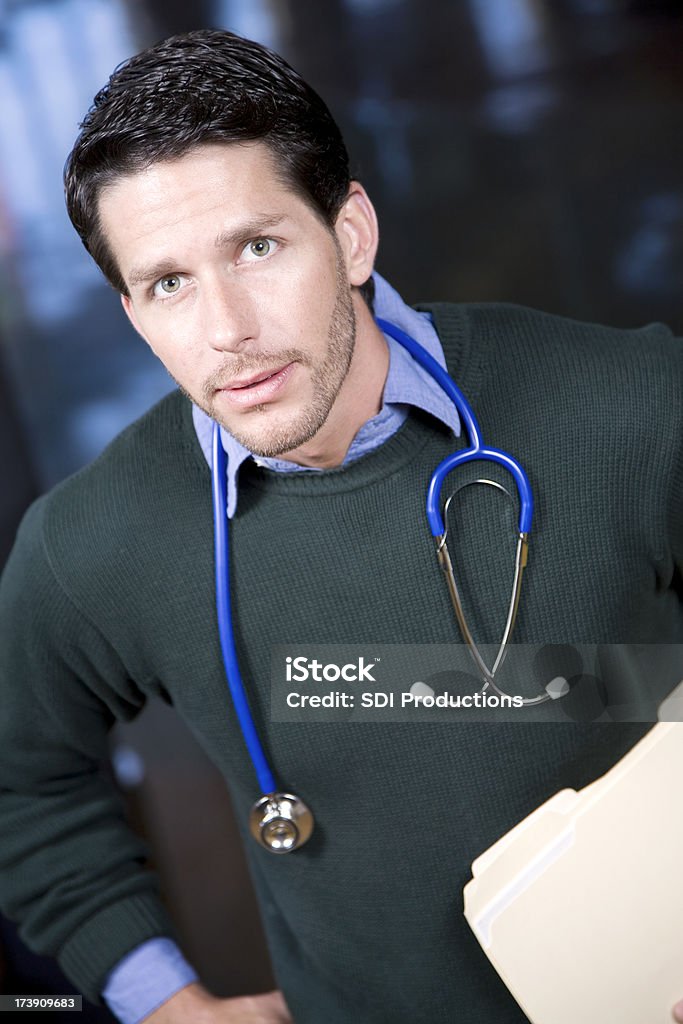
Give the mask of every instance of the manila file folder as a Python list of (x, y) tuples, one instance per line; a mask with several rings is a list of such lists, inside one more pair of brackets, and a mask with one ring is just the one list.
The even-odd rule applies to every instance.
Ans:
[(472, 879), (464, 889), (465, 916), (490, 960), (533, 1024), (672, 1024), (671, 1007), (683, 997), (683, 722), (659, 722), (609, 772), (580, 791), (560, 790), (472, 863)]

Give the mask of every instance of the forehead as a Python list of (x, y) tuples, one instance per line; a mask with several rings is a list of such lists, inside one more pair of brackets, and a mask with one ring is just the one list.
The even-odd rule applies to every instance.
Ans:
[(104, 187), (99, 198), (100, 208), (104, 209), (111, 204), (124, 205), (126, 201), (139, 195), (149, 202), (180, 190), (188, 194), (219, 188), (228, 196), (233, 193), (243, 199), (251, 191), (271, 190), (289, 191), (284, 174), (278, 174), (275, 155), (263, 141), (246, 142), (208, 143), (197, 146), (176, 157), (152, 162), (142, 169), (116, 176), (112, 183)]
[(98, 208), (102, 230), (123, 274), (140, 252), (154, 247), (187, 242), (192, 237), (238, 229), (240, 224), (276, 214), (302, 219), (316, 218), (312, 210), (277, 172), (275, 158), (269, 148), (262, 142), (203, 145), (171, 160), (157, 162), (140, 171), (119, 177), (100, 194)]

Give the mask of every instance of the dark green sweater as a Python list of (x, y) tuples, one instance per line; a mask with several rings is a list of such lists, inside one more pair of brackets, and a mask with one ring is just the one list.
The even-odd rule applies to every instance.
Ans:
[[(454, 446), (448, 432), (425, 414), (414, 414), (388, 443), (348, 467), (318, 474), (277, 474), (248, 463), (241, 469), (238, 511), (232, 525), (234, 611), (240, 658), (256, 721), (276, 774), (314, 807), (318, 827), (307, 847), (281, 859), (247, 844), (277, 976), (298, 1024), (519, 1021), (524, 1017), (493, 972), (462, 917), (461, 893), (472, 859), (562, 785), (581, 786), (613, 764), (648, 726), (604, 723), (355, 722), (270, 724), (270, 645), (282, 643), (461, 643), (424, 516), (424, 497), (431, 470)], [(99, 771), (111, 723), (132, 718), (152, 693), (170, 699), (225, 777), (243, 821), (257, 789), (226, 689), (215, 628), (209, 471), (194, 434), (189, 403), (176, 392), (121, 435), (96, 462), (37, 502), (27, 515), (0, 588), (0, 890), (2, 910), (20, 922), (28, 945), (56, 956), (79, 989), (95, 1000), (108, 971), (139, 942), (170, 930), (151, 875), (140, 867), (141, 846), (124, 825), (118, 799)], [(486, 440), (517, 455), (529, 474), (537, 498), (532, 551), (515, 641), (627, 644), (682, 643), (683, 347), (662, 325), (631, 332), (584, 325), (513, 306), (431, 306), (451, 371), (477, 411)], [(499, 634), (511, 572), (500, 556), (501, 513), (492, 505), (491, 514), (471, 516), (458, 537), (463, 585), (478, 638), (493, 642)]]

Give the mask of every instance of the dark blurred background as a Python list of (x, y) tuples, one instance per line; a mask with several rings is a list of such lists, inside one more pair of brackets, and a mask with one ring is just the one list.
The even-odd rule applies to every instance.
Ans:
[[(0, 454), (4, 477), (0, 491), (0, 566), (9, 551), (18, 520), (32, 498), (93, 458), (112, 437), (169, 389), (172, 382), (127, 324), (115, 296), (86, 255), (64, 214), (60, 171), (91, 98), (120, 61), (166, 35), (199, 27), (224, 27), (265, 43), (283, 54), (324, 96), (347, 136), (355, 170), (376, 202), (382, 231), (378, 268), (408, 299), (509, 300), (584, 319), (634, 327), (658, 319), (683, 333), (683, 4), (619, 0), (259, 0), (163, 0), (0, 0)], [(212, 990), (224, 996), (267, 988), (271, 983), (267, 958), (223, 783), (170, 710), (150, 705), (135, 723), (112, 737), (113, 762), (135, 826), (146, 836), (188, 955)], [(7, 993), (71, 992), (52, 962), (27, 953), (9, 922), (0, 923), (0, 990)], [(113, 1021), (107, 1011), (87, 1008), (79, 1020)]]

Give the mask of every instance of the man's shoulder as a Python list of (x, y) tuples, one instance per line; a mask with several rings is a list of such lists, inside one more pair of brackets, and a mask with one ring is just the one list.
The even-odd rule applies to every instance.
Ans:
[(618, 327), (592, 321), (586, 321), (508, 302), (473, 302), (467, 303), (434, 302), (421, 304), (418, 308), (431, 314), (445, 349), (453, 344), (474, 343), (484, 353), (498, 354), (500, 350), (514, 353), (538, 351), (549, 355), (558, 347), (584, 355), (591, 354), (600, 357), (617, 353), (622, 356), (639, 358), (653, 352), (680, 365), (683, 358), (683, 343), (666, 324), (657, 322), (635, 327)]
[(599, 407), (606, 394), (612, 395), (612, 406), (620, 395), (629, 399), (636, 417), (647, 415), (647, 406), (665, 417), (666, 411), (683, 406), (683, 340), (675, 336), (667, 325), (657, 322), (634, 328), (617, 327), (579, 320), (518, 305), (502, 303), (430, 303), (418, 307), (431, 314), (442, 344), (449, 371), (477, 393), (481, 385), (497, 392), (501, 388), (521, 402), (526, 394), (552, 402), (561, 394), (565, 400), (571, 391), (580, 392)]
[(104, 562), (109, 557), (129, 555), (139, 531), (163, 533), (165, 523), (180, 515), (188, 508), (188, 495), (205, 494), (207, 468), (192, 427), (192, 419), (188, 400), (175, 390), (120, 433), (93, 462), (58, 484), (35, 502), (25, 517), (20, 533), (22, 542), (41, 546), (55, 565), (84, 561)]

